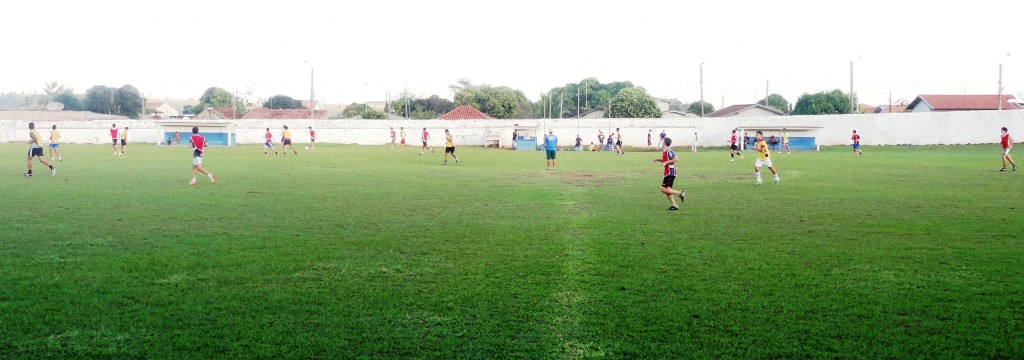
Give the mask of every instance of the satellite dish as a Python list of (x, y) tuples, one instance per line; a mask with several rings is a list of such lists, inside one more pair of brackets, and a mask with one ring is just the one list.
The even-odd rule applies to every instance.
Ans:
[(48, 102), (45, 107), (47, 110), (54, 111), (58, 111), (64, 109), (64, 104), (59, 102)]

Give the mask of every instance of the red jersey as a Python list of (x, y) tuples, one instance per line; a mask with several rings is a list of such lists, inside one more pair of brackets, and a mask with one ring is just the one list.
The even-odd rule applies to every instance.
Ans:
[(1001, 144), (1003, 149), (1008, 149), (1009, 147), (1009, 134), (1007, 133), (1001, 135)]
[(202, 156), (206, 146), (205, 139), (203, 136), (196, 134), (192, 134), (190, 140), (192, 145), (195, 149), (195, 156)]
[(853, 142), (853, 144), (858, 145), (859, 145), (859, 142), (860, 136), (856, 134), (854, 134), (851, 138)]
[(396, 134), (394, 130), (391, 130), (390, 136), (394, 139), (396, 136)]
[(422, 141), (424, 142), (428, 141), (429, 137), (429, 133), (426, 131), (424, 131), (422, 135)]
[[(675, 152), (669, 148), (665, 148), (663, 151), (662, 160), (664, 162), (677, 158)], [(675, 164), (664, 165), (664, 176), (676, 176)]]
[(309, 133), (311, 138), (315, 138), (315, 131), (311, 129), (310, 129)]
[(111, 128), (110, 130), (110, 134), (112, 139), (118, 139), (118, 129), (116, 128)]
[(265, 136), (266, 142), (271, 143), (272, 143), (273, 136), (269, 131), (265, 133)]
[(737, 135), (733, 134), (732, 136), (731, 134), (730, 143), (732, 145), (736, 145), (737, 143)]

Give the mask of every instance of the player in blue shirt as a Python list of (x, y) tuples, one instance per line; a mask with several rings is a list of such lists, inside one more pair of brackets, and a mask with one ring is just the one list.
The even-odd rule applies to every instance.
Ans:
[(556, 159), (558, 137), (553, 134), (553, 130), (549, 129), (549, 133), (544, 139), (545, 148), (546, 152), (547, 166), (547, 170), (556, 170)]

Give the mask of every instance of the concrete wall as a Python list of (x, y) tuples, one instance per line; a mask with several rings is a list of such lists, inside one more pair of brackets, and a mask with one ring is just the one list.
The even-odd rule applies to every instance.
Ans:
[[(732, 128), (752, 130), (790, 128), (790, 136), (802, 136), (800, 128), (821, 127), (816, 130), (819, 145), (848, 145), (852, 129), (862, 135), (861, 143), (865, 145), (930, 144), (968, 144), (997, 142), (1000, 127), (1006, 126), (1018, 139), (1024, 139), (1024, 110), (948, 112), (836, 115), (828, 116), (782, 116), (711, 118), (637, 119), (552, 119), (486, 120), (234, 120), (238, 144), (262, 144), (265, 128), (269, 127), (276, 138), (284, 124), (293, 130), (295, 144), (308, 142), (307, 126), (311, 126), (317, 131), (318, 142), (373, 145), (388, 143), (390, 127), (406, 127), (409, 143), (418, 144), (421, 128), (427, 127), (433, 138), (430, 145), (443, 146), (443, 129), (448, 128), (453, 134), (456, 145), (483, 145), (489, 133), (497, 134), (501, 147), (510, 147), (513, 126), (533, 126), (539, 129), (554, 129), (566, 147), (570, 146), (578, 131), (586, 144), (596, 140), (598, 128), (608, 134), (617, 127), (623, 129), (625, 146), (646, 146), (646, 135), (649, 129), (656, 135), (663, 129), (680, 145), (691, 145), (694, 131), (699, 133), (699, 146), (724, 146)], [(75, 120), (56, 122), (66, 143), (108, 144), (111, 120)], [(147, 120), (117, 121), (118, 128), (131, 127), (129, 143), (157, 143), (160, 138), (158, 122)], [(27, 120), (3, 118), (0, 111), (0, 142), (27, 142)], [(53, 122), (37, 122), (36, 126), (46, 138)], [(779, 135), (781, 131), (773, 130), (765, 133)]]

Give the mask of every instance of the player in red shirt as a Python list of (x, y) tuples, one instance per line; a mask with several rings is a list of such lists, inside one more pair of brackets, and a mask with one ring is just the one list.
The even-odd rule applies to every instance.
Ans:
[(396, 141), (396, 133), (393, 128), (392, 126), (390, 129), (391, 149), (393, 149)]
[(202, 167), (202, 158), (205, 152), (206, 142), (204, 137), (200, 135), (198, 127), (193, 127), (190, 142), (190, 148), (194, 149), (193, 152), (193, 164), (192, 168), (193, 172), (193, 177), (188, 185), (193, 186), (197, 186), (197, 173), (200, 172), (208, 176), (212, 183), (216, 183), (216, 177)]
[(311, 150), (315, 150), (315, 141), (316, 137), (315, 132), (312, 128), (313, 127), (309, 127), (310, 141), (310, 148)]
[(743, 156), (738, 146), (738, 140), (735, 128), (732, 132), (729, 142), (730, 144), (730, 157), (731, 157), (730, 161), (734, 161), (737, 154), (741, 155), (742, 160)]
[(433, 154), (434, 150), (434, 149), (428, 146), (428, 142), (430, 138), (429, 133), (426, 128), (423, 128), (422, 139), (422, 147), (421, 151), (418, 155), (423, 155), (425, 151), (425, 150), (429, 149)]
[(267, 149), (273, 150), (275, 152), (275, 156), (279, 156), (279, 152), (274, 148), (273, 143), (273, 136), (270, 131), (269, 128), (266, 128), (265, 139), (265, 143), (264, 152), (265, 156), (269, 156), (268, 155)]
[(1003, 151), (1002, 159), (1003, 165), (999, 171), (1003, 172), (1007, 171), (1006, 165), (1008, 161), (1012, 166), (1013, 171), (1017, 171), (1017, 167), (1011, 156), (1009, 155), (1010, 151), (1013, 147), (1013, 141), (1012, 137), (1008, 133), (1008, 129), (1005, 127), (1001, 127), (1001, 144)]
[(665, 147), (662, 151), (662, 157), (653, 160), (664, 167), (663, 180), (661, 187), (661, 192), (666, 195), (671, 204), (668, 210), (678, 210), (678, 207), (674, 199), (674, 195), (678, 195), (681, 201), (685, 201), (685, 191), (677, 190), (672, 189), (676, 175), (676, 164), (678, 159), (675, 153), (670, 147), (672, 142), (670, 138), (666, 137), (663, 141)]
[(118, 137), (118, 130), (116, 126), (116, 122), (115, 124), (112, 124), (112, 128), (108, 131), (110, 131), (110, 135), (112, 139), (114, 152), (115, 155), (119, 155), (122, 154), (118, 151), (117, 146), (119, 138)]
[(859, 142), (861, 137), (857, 134), (856, 130), (853, 130), (853, 133), (851, 139), (853, 142), (853, 151), (856, 157), (858, 157), (862, 155), (862, 151), (860, 149), (860, 144)]

